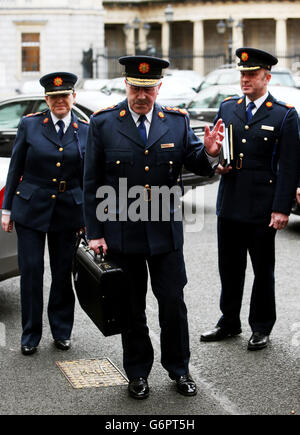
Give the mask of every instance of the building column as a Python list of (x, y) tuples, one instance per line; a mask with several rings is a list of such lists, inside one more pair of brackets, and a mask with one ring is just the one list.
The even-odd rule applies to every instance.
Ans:
[(204, 24), (203, 20), (193, 21), (193, 69), (202, 76), (204, 76), (205, 72), (204, 67)]
[(133, 27), (130, 27), (126, 28), (124, 26), (125, 40), (126, 55), (135, 55), (135, 32)]
[(277, 18), (276, 21), (276, 41), (275, 39), (276, 47), (276, 54), (279, 60), (278, 65), (282, 67), (286, 67), (287, 65), (287, 60), (285, 56), (287, 56), (287, 34), (286, 19), (284, 18)]
[(162, 56), (164, 59), (168, 59), (169, 55), (170, 35), (170, 27), (168, 22), (163, 22), (162, 25), (162, 30), (161, 34), (162, 40), (161, 39), (162, 52)]

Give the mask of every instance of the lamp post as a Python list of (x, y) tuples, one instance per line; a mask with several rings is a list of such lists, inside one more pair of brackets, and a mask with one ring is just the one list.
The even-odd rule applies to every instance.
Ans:
[(232, 53), (233, 41), (232, 36), (234, 27), (241, 28), (243, 28), (243, 24), (239, 21), (236, 26), (234, 26), (234, 21), (231, 16), (225, 21), (221, 20), (217, 23), (216, 27), (219, 34), (224, 34), (227, 28), (229, 29), (229, 38), (227, 42), (228, 46), (228, 63), (232, 65)]
[(171, 50), (171, 40), (172, 42), (171, 33), (171, 24), (173, 20), (174, 15), (174, 11), (171, 5), (169, 4), (168, 4), (164, 11), (165, 18), (167, 23), (168, 23), (169, 41), (168, 48), (168, 57), (170, 62)]

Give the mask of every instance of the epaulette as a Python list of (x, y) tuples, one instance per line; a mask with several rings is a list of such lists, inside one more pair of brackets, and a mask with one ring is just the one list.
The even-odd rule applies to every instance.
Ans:
[(85, 124), (89, 124), (89, 121), (79, 118), (78, 117), (78, 121)]
[(162, 109), (166, 112), (171, 113), (175, 113), (183, 115), (187, 115), (188, 114), (187, 110), (181, 108), (175, 107), (166, 106), (162, 106)]
[(110, 106), (108, 107), (102, 108), (96, 111), (91, 115), (93, 116), (98, 115), (100, 113), (109, 111), (114, 109), (118, 106), (116, 105), (112, 105), (114, 106)]
[(234, 96), (229, 96), (222, 101), (222, 103), (232, 100), (236, 100), (240, 98), (239, 96), (233, 95)]
[(35, 113), (30, 113), (24, 116), (24, 117), (29, 118), (27, 117), (39, 116), (43, 114), (43, 112), (37, 112)]
[(290, 104), (288, 104), (284, 102), (276, 100), (275, 99), (275, 103), (277, 103), (279, 105), (284, 107), (288, 109), (294, 108), (294, 106)]

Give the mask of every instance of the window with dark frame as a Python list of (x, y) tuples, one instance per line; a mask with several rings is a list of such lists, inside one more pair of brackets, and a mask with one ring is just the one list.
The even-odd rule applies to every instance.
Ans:
[(22, 33), (21, 37), (22, 59), (22, 72), (40, 72), (40, 33)]

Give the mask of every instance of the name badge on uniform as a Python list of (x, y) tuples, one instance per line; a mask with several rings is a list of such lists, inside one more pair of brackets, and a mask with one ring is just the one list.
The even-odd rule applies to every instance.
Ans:
[(161, 144), (161, 148), (163, 149), (170, 148), (174, 148), (175, 144), (174, 146), (174, 143), (169, 143), (167, 144)]
[(262, 125), (261, 128), (263, 130), (274, 131), (274, 126), (272, 126)]

